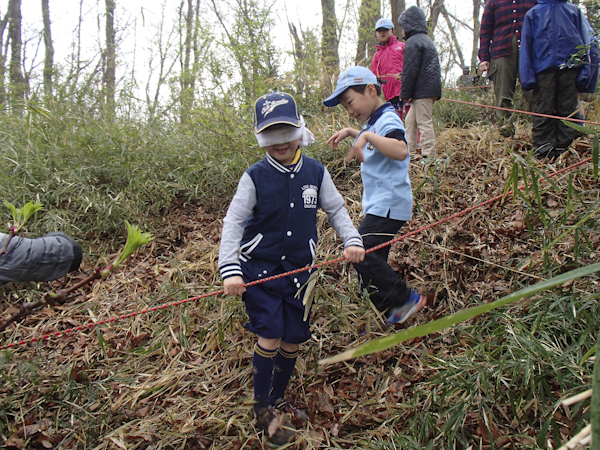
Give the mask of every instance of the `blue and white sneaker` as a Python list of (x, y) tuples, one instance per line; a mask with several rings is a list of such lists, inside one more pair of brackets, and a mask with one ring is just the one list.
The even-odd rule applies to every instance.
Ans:
[(420, 295), (415, 291), (411, 290), (410, 296), (406, 303), (401, 306), (397, 307), (391, 309), (388, 315), (386, 322), (387, 324), (392, 325), (398, 323), (404, 323), (410, 317), (420, 310), (425, 303), (426, 297), (425, 295)]

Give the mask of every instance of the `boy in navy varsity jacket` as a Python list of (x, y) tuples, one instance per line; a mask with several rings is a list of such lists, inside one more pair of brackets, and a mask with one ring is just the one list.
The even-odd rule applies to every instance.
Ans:
[[(296, 293), (310, 277), (311, 270), (246, 287), (246, 283), (311, 265), (314, 260), (318, 237), (317, 228), (317, 209), (321, 208), (327, 213), (329, 223), (344, 241), (344, 257), (352, 263), (362, 262), (365, 253), (360, 235), (353, 225), (345, 207), (344, 200), (337, 190), (326, 168), (319, 162), (302, 154), (299, 148), (314, 142), (314, 137), (306, 127), (293, 98), (286, 93), (271, 93), (256, 100), (254, 132), (260, 146), (265, 148), (267, 156), (246, 170), (239, 182), (237, 191), (225, 216), (219, 255), (219, 268), (224, 281), (225, 295), (242, 295), (249, 318), (248, 329), (258, 335), (253, 358), (254, 409), (258, 426), (263, 429), (273, 443), (280, 445), (293, 440), (295, 432), (287, 422), (282, 426), (275, 407), (286, 404), (284, 394), (295, 365), (300, 343), (310, 339), (310, 323), (304, 321), (304, 308), (302, 296), (296, 297)], [(297, 416), (304, 414), (292, 408), (292, 412)]]
[[(340, 75), (335, 92), (323, 102), (326, 106), (332, 107), (340, 103), (345, 107), (351, 117), (365, 123), (360, 131), (352, 128), (344, 128), (333, 135), (327, 142), (335, 149), (345, 137), (354, 137), (354, 143), (346, 158), (348, 162), (356, 156), (361, 163), (361, 176), (363, 184), (362, 208), (365, 217), (359, 228), (366, 250), (391, 240), (404, 224), (412, 219), (412, 191), (408, 172), (410, 158), (403, 125), (391, 104), (382, 102), (380, 84), (373, 73), (364, 67), (354, 66)], [(387, 311), (387, 322), (391, 324), (404, 322), (425, 304), (425, 297), (408, 288), (406, 284), (389, 265), (387, 261), (390, 249), (389, 245), (367, 254), (363, 262), (354, 264), (364, 287), (368, 289), (372, 303), (381, 311)]]

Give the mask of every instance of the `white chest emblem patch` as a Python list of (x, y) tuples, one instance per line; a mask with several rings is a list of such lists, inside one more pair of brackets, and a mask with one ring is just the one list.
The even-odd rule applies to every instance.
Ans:
[(306, 185), (302, 187), (303, 192), (302, 196), (304, 204), (304, 208), (311, 208), (316, 209), (318, 201), (318, 190), (317, 186), (311, 185)]

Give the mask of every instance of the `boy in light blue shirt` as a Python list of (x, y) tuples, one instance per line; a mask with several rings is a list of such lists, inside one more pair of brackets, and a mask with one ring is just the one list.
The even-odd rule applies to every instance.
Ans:
[[(334, 150), (345, 137), (354, 137), (354, 143), (345, 159), (349, 161), (356, 157), (361, 163), (361, 174), (363, 185), (362, 207), (365, 217), (359, 228), (366, 250), (391, 240), (407, 221), (412, 220), (412, 191), (408, 172), (410, 157), (403, 124), (391, 104), (382, 101), (380, 83), (371, 71), (363, 67), (356, 66), (350, 68), (340, 75), (335, 92), (324, 101), (325, 106), (332, 107), (341, 103), (352, 117), (364, 123), (362, 130), (345, 128), (337, 132), (327, 141)], [(363, 286), (367, 288), (372, 302), (380, 311), (386, 311), (388, 324), (402, 323), (424, 306), (425, 297), (410, 289), (387, 262), (390, 245), (376, 251), (368, 253), (363, 262), (354, 264)]]

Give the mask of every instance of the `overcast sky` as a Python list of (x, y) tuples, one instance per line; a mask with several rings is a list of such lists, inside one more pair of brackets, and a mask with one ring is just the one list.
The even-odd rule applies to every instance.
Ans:
[[(98, 54), (104, 39), (104, 0), (54, 0), (50, 0), (53, 39), (55, 48), (55, 63), (60, 64), (71, 54), (71, 46), (75, 38), (75, 32), (81, 3), (85, 23), (82, 32), (86, 50), (90, 56)], [(150, 37), (156, 34), (156, 24), (160, 22), (163, 0), (117, 0), (117, 26), (121, 29), (128, 24), (122, 35), (119, 58), (121, 63), (132, 64), (135, 58), (136, 73), (143, 73), (147, 65), (148, 54), (154, 50), (150, 42)], [(276, 44), (284, 50), (290, 51), (292, 45), (287, 26), (288, 20), (303, 27), (321, 28), (321, 0), (276, 0), (275, 5), (276, 11), (276, 27), (273, 31), (276, 36)], [(42, 24), (40, 0), (22, 0), (22, 12), (26, 38), (34, 36), (33, 30), (41, 30)], [(342, 68), (351, 64), (356, 52), (355, 40), (356, 27), (345, 26), (345, 33), (340, 42), (340, 53), (343, 59)], [(446, 8), (458, 18), (468, 23), (472, 23), (472, 3), (464, 0), (446, 0)], [(465, 59), (470, 63), (471, 45), (471, 36), (469, 32), (464, 32), (461, 37)], [(181, 1), (167, 0), (165, 10), (168, 18), (167, 23), (171, 23), (176, 15), (175, 11)], [(336, 12), (338, 20), (342, 19), (344, 1), (337, 0)], [(384, 0), (383, 16), (390, 16), (389, 1)], [(36, 48), (31, 44), (28, 48), (27, 58), (31, 61)], [(2, 14), (6, 11), (8, 0), (0, 0)], [(289, 56), (282, 61), (284, 67), (292, 62)], [(450, 79), (459, 74), (461, 70), (454, 68)], [(356, 21), (356, 11), (345, 22)], [(43, 59), (43, 46), (38, 51), (38, 60)], [(415, 5), (416, 1), (407, 0), (407, 7)]]

